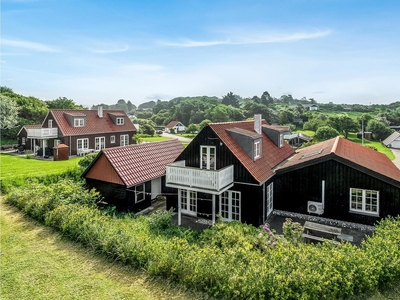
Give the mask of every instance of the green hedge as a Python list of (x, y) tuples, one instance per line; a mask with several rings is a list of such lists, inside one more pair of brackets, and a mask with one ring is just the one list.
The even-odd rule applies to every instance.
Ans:
[(400, 217), (387, 219), (380, 222), (374, 235), (366, 239), (359, 248), (348, 243), (334, 244), (327, 242), (317, 245), (301, 243), (295, 238), (287, 239), (276, 234), (267, 228), (257, 228), (236, 222), (230, 223), (218, 223), (211, 229), (197, 233), (171, 224), (171, 212), (160, 213), (153, 216), (113, 215), (98, 209), (94, 205), (98, 200), (98, 194), (93, 191), (85, 191), (81, 184), (64, 179), (48, 187), (44, 184), (38, 183), (11, 191), (7, 196), (7, 202), (17, 206), (31, 216), (59, 230), (66, 235), (98, 252), (121, 262), (145, 269), (151, 274), (165, 277), (196, 290), (205, 291), (216, 298), (247, 299), (329, 299), (344, 298), (386, 287), (400, 278)]

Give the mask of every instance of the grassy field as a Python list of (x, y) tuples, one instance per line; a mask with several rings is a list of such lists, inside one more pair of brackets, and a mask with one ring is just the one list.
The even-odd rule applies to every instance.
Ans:
[(167, 138), (162, 136), (154, 136), (152, 137), (144, 137), (143, 136), (142, 141), (149, 142), (155, 142), (167, 140), (171, 140), (171, 138)]
[(71, 158), (69, 160), (61, 161), (46, 160), (32, 159), (34, 158), (28, 159), (24, 156), (13, 155), (1, 153), (0, 156), (0, 180), (8, 178), (9, 179), (17, 177), (24, 176), (39, 175), (58, 174), (70, 168), (76, 167), (81, 157)]
[(203, 295), (190, 293), (163, 280), (151, 278), (145, 272), (127, 267), (115, 262), (111, 262), (93, 253), (89, 250), (62, 237), (54, 231), (37, 223), (25, 216), (16, 209), (7, 205), (0, 198), (1, 246), (0, 277), (1, 281), (0, 298), (4, 300), (27, 299), (33, 300), (74, 299), (136, 299), (140, 300), (151, 299), (210, 299)]

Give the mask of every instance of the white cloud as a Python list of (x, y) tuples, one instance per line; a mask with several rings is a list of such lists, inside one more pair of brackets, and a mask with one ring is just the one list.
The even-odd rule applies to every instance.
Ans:
[(239, 45), (256, 44), (271, 43), (294, 42), (301, 40), (308, 39), (314, 39), (323, 37), (328, 35), (332, 32), (329, 30), (318, 30), (314, 32), (306, 32), (284, 33), (269, 32), (259, 31), (252, 31), (254, 32), (239, 30), (241, 31), (236, 32), (233, 34), (225, 33), (225, 35), (231, 36), (228, 38), (219, 40), (205, 41), (200, 41), (185, 39), (179, 42), (160, 42), (162, 45), (176, 47), (207, 47), (221, 45)]
[(59, 50), (53, 47), (47, 45), (29, 41), (17, 40), (8, 39), (2, 38), (1, 41), (2, 46), (7, 46), (16, 48), (20, 48), (41, 52), (59, 52)]
[(91, 52), (95, 53), (104, 54), (108, 54), (124, 52), (129, 50), (129, 46), (127, 45), (122, 45), (124, 46), (115, 47), (117, 46), (112, 46), (108, 48), (107, 47), (103, 49), (92, 49)]

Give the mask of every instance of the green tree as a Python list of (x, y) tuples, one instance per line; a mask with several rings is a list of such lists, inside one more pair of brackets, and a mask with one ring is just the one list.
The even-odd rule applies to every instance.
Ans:
[(238, 108), (239, 106), (239, 96), (234, 94), (231, 92), (230, 92), (226, 94), (228, 95), (223, 96), (222, 100), (222, 104), (229, 105)]
[(155, 128), (148, 123), (146, 124), (145, 124), (141, 126), (140, 127), (140, 132), (144, 134), (147, 134), (153, 136), (155, 133)]
[(294, 114), (292, 110), (288, 109), (283, 109), (285, 110), (281, 110), (279, 114), (279, 124), (283, 125), (286, 124), (292, 123), (294, 116)]
[(318, 128), (316, 132), (314, 137), (319, 140), (325, 140), (333, 138), (337, 136), (339, 136), (339, 132), (335, 129), (331, 127), (327, 126), (323, 126), (319, 128)]
[(84, 108), (80, 105), (76, 105), (74, 101), (65, 97), (60, 97), (54, 100), (45, 101), (46, 104), (49, 109), (82, 109)]
[(0, 86), (0, 92), (1, 94), (8, 93), (14, 93), (12, 89), (8, 87), (4, 86)]
[(357, 131), (359, 130), (359, 126), (357, 122), (352, 118), (346, 114), (342, 114), (336, 115), (328, 117), (328, 125), (329, 125), (337, 130), (337, 131), (342, 133), (347, 140), (348, 137), (348, 133), (352, 131)]
[(199, 125), (199, 131), (201, 131), (207, 124), (212, 123), (212, 121), (208, 119), (206, 119), (202, 121)]
[(192, 123), (191, 125), (190, 123), (186, 129), (186, 133), (190, 133), (192, 134), (198, 131), (198, 127), (194, 124)]
[(18, 112), (19, 110), (17, 105), (15, 101), (6, 96), (2, 95), (0, 95), (0, 127), (1, 131), (14, 128), (18, 125)]
[(368, 123), (366, 129), (366, 131), (372, 132), (373, 137), (377, 140), (383, 140), (389, 136), (393, 131), (393, 130), (388, 127), (385, 123), (378, 121), (374, 119), (371, 119)]
[(219, 105), (217, 105), (213, 106), (206, 110), (205, 114), (205, 118), (212, 120), (212, 122), (226, 122), (230, 120), (229, 112), (228, 110), (228, 106), (221, 104)]
[(265, 91), (262, 95), (260, 101), (260, 103), (265, 105), (268, 106), (274, 104), (273, 99), (267, 91)]

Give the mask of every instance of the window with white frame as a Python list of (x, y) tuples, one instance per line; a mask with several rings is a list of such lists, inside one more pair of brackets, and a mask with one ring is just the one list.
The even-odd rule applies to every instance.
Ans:
[(226, 191), (220, 195), (220, 213), (223, 220), (228, 221), (232, 221), (236, 220), (240, 221), (241, 217), (240, 203), (241, 201), (241, 193), (237, 191)]
[(50, 119), (48, 121), (48, 128), (52, 128), (53, 121), (54, 120)]
[(57, 139), (55, 139), (54, 142), (54, 146), (56, 146), (60, 144), (61, 142), (61, 140)]
[(254, 144), (254, 159), (259, 158), (261, 155), (261, 143), (260, 141), (256, 141)]
[(124, 123), (124, 117), (117, 117), (116, 120), (116, 124), (119, 125), (123, 125)]
[(105, 137), (95, 137), (95, 150), (98, 151), (99, 151), (105, 148)]
[(350, 188), (350, 212), (358, 212), (362, 213), (375, 215), (379, 215), (379, 191), (354, 188)]
[(283, 147), (284, 143), (284, 138), (283, 134), (280, 134), (279, 141), (279, 146), (280, 148)]
[(114, 136), (110, 136), (110, 143), (113, 144), (115, 143), (115, 136), (113, 135)]
[(121, 135), (120, 138), (120, 146), (125, 146), (129, 145), (129, 135), (127, 134), (125, 135)]
[(89, 147), (89, 140), (88, 138), (85, 138), (81, 139), (77, 139), (77, 149), (80, 150), (87, 150)]
[(181, 189), (181, 209), (183, 213), (188, 214), (195, 215), (197, 211), (197, 192), (195, 191)]
[(201, 163), (200, 168), (202, 169), (206, 169), (215, 170), (216, 168), (216, 150), (215, 146), (201, 146), (201, 155), (200, 160), (201, 158)]
[(85, 125), (84, 118), (74, 118), (74, 127), (83, 127)]
[(270, 215), (270, 214), (273, 210), (273, 182), (266, 187), (265, 202), (265, 214), (266, 212), (265, 219)]
[(144, 183), (136, 186), (135, 187), (135, 201), (138, 202), (145, 200), (145, 185)]

